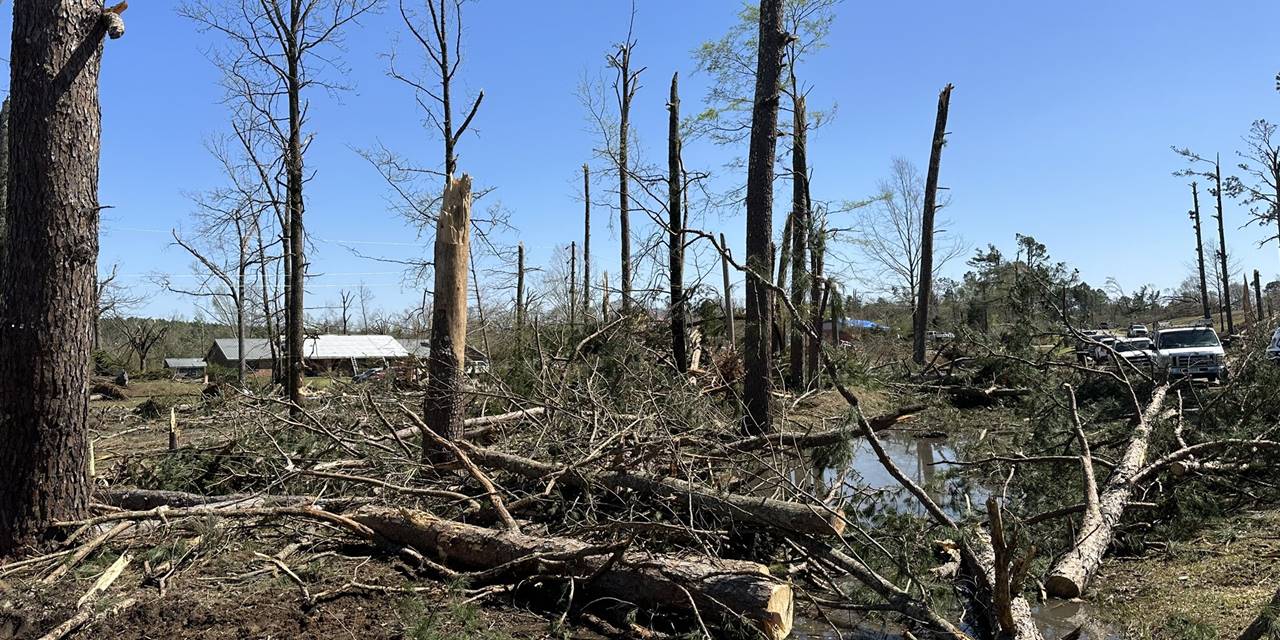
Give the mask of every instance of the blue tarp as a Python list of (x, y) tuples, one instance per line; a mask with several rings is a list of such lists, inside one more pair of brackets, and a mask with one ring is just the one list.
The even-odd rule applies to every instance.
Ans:
[(853, 328), (867, 330), (884, 331), (888, 331), (890, 327), (868, 320), (846, 318), (842, 321), (844, 325)]

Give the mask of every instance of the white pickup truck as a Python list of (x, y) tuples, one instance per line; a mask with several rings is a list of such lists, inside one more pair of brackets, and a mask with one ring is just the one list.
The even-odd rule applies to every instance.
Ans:
[(1199, 377), (1217, 381), (1226, 379), (1228, 372), (1224, 349), (1215, 331), (1210, 327), (1197, 326), (1162, 329), (1153, 334), (1152, 348), (1160, 366), (1165, 367), (1171, 377)]

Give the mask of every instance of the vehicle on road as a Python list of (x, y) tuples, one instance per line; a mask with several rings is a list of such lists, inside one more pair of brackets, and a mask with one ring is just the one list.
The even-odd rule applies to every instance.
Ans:
[(1113, 347), (1117, 354), (1127, 362), (1141, 368), (1146, 368), (1151, 366), (1155, 359), (1155, 355), (1152, 349), (1152, 340), (1147, 337), (1132, 337), (1116, 340)]
[(1127, 334), (1127, 338), (1137, 338), (1148, 337), (1150, 333), (1145, 324), (1131, 324), (1128, 329)]
[(1120, 338), (1109, 332), (1105, 332), (1094, 336), (1093, 340), (1099, 344), (1092, 345), (1091, 357), (1096, 361), (1101, 361), (1105, 362), (1110, 360), (1110, 351)]
[(1224, 348), (1218, 336), (1212, 327), (1197, 326), (1161, 329), (1154, 334), (1153, 346), (1158, 364), (1167, 370), (1169, 377), (1206, 378), (1212, 381), (1221, 381), (1227, 379), (1228, 371)]

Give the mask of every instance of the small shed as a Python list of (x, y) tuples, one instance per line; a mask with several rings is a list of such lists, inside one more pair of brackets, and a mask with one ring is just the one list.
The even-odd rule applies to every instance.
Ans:
[(166, 358), (164, 361), (164, 369), (171, 371), (174, 378), (193, 380), (201, 380), (205, 379), (207, 368), (207, 364), (205, 360), (201, 358)]

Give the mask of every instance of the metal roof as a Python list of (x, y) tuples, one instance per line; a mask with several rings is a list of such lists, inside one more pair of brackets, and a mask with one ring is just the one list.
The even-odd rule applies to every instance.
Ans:
[(406, 351), (410, 354), (425, 360), (430, 354), (430, 338), (421, 337), (417, 338), (402, 338), (397, 340)]
[[(395, 338), (385, 335), (321, 335), (307, 337), (304, 341), (303, 355), (305, 359), (320, 360), (328, 360), (358, 358), (403, 358), (408, 356), (408, 352)], [(266, 339), (245, 339), (246, 360), (265, 360), (270, 358), (270, 347)], [(228, 360), (237, 360), (239, 356), (237, 339), (216, 339), (216, 346)]]
[(165, 358), (164, 363), (165, 367), (171, 369), (202, 368), (206, 368), (206, 361), (202, 358)]

